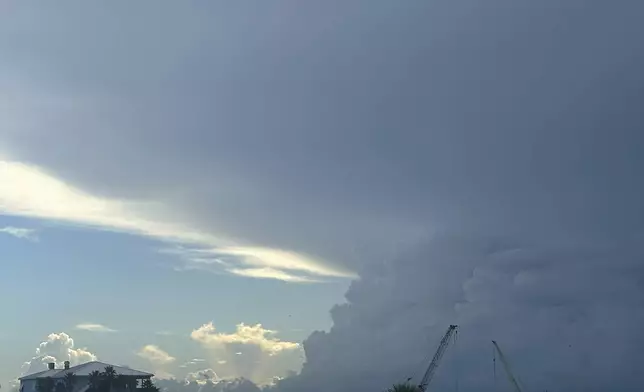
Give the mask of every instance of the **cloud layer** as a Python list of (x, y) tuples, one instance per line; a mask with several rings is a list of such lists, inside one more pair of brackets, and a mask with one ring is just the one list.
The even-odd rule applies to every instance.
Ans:
[(76, 325), (75, 329), (82, 330), (92, 332), (117, 332), (117, 331), (113, 329), (101, 324), (91, 323), (83, 323)]
[[(110, 5), (111, 12), (98, 14), (81, 7), (19, 7), (2, 24), (3, 37), (20, 36), (22, 41), (2, 40), (9, 59), (2, 67), (0, 152), (22, 178), (25, 161), (75, 190), (81, 190), (106, 208), (96, 223), (157, 236), (201, 241), (199, 248), (237, 246), (226, 241), (240, 239), (243, 247), (283, 249), (344, 266), (330, 268), (339, 273), (355, 270), (368, 260), (388, 256), (400, 245), (437, 230), (500, 232), (565, 241), (639, 229), (642, 207), (632, 209), (644, 195), (637, 179), (642, 139), (639, 126), (641, 97), (639, 4), (626, 2), (614, 7), (592, 0), (582, 10), (576, 3), (563, 13), (555, 12), (551, 0), (534, 5), (513, 6), (505, 0), (493, 0), (497, 14), (490, 14), (475, 2), (402, 4), (375, 0), (366, 12), (362, 6), (334, 0), (285, 12), (286, 6), (263, 5), (260, 13), (241, 6), (156, 4), (158, 12), (152, 17), (145, 6)], [(266, 263), (233, 270), (244, 275), (295, 280), (316, 279), (310, 266), (300, 266), (301, 275)], [(192, 262), (188, 268), (225, 270), (219, 257), (205, 257), (210, 263)], [(152, 200), (168, 207), (153, 220), (145, 213), (158, 207), (127, 200)], [(84, 208), (97, 203), (67, 198), (58, 208)], [(118, 19), (124, 43), (114, 44), (114, 15), (128, 14)], [(93, 40), (79, 33), (88, 22), (95, 32)], [(167, 32), (167, 25), (191, 26), (174, 35)], [(216, 37), (236, 36), (234, 43)], [(81, 211), (65, 211), (66, 216), (77, 216)], [(150, 29), (141, 31), (142, 18)], [(123, 216), (141, 218), (123, 222)], [(50, 44), (59, 50), (42, 50)]]
[[(164, 241), (184, 244), (192, 248), (180, 247), (185, 269), (202, 269), (226, 272), (243, 276), (298, 282), (312, 282), (320, 278), (354, 276), (347, 270), (326, 267), (321, 262), (298, 253), (268, 248), (238, 246), (234, 242), (176, 224), (146, 218), (139, 211), (158, 211), (161, 207), (153, 203), (135, 203), (96, 197), (83, 192), (50, 175), (35, 167), (15, 162), (0, 160), (0, 213), (52, 220), (64, 223), (87, 226), (100, 229), (120, 231), (154, 238)], [(0, 231), (23, 238), (34, 238), (32, 230), (13, 228), (5, 228)]]

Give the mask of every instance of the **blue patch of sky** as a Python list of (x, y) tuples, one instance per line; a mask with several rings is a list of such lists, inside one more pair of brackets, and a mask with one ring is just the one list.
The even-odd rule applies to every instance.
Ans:
[[(266, 328), (279, 331), (279, 337), (286, 340), (302, 341), (312, 330), (328, 328), (331, 324), (328, 311), (335, 303), (342, 302), (349, 281), (319, 284), (291, 284), (278, 281), (254, 279), (196, 271), (178, 272), (169, 267), (177, 262), (176, 256), (158, 253), (159, 249), (168, 245), (144, 237), (57, 224), (48, 221), (0, 215), (0, 227), (9, 226), (38, 229), (40, 240), (38, 244), (6, 235), (0, 237), (0, 253), (3, 271), (0, 280), (0, 308), (4, 322), (0, 329), (0, 334), (12, 336), (12, 340), (4, 347), (10, 350), (18, 368), (20, 363), (31, 356), (38, 343), (49, 333), (64, 331), (75, 337), (79, 345), (111, 357), (118, 356), (113, 343), (117, 341), (144, 344), (160, 344), (185, 339), (193, 329), (211, 320), (221, 332), (232, 332), (240, 321), (247, 324), (262, 323)], [(74, 325), (83, 322), (100, 323), (120, 331), (118, 335), (99, 335), (73, 330)], [(174, 332), (174, 336), (155, 336), (158, 331)]]

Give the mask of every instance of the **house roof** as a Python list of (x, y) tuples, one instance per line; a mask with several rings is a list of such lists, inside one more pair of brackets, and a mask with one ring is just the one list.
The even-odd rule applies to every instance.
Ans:
[(129, 368), (96, 361), (92, 361), (65, 369), (61, 369), (47, 370), (22, 377), (18, 380), (26, 380), (44, 378), (48, 377), (55, 378), (63, 378), (67, 373), (72, 373), (77, 376), (87, 376), (94, 371), (98, 371), (100, 372), (104, 371), (106, 366), (112, 366), (118, 375), (146, 378), (155, 376), (153, 374), (136, 370)]
[(61, 369), (57, 369), (53, 370), (47, 370), (39, 372), (29, 375), (21, 377), (20, 380), (27, 379), (31, 379), (42, 378), (51, 377), (61, 371)]

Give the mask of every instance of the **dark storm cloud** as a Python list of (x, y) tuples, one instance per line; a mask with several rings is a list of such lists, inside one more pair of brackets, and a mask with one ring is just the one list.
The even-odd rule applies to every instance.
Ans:
[[(551, 234), (556, 220), (559, 236), (582, 228), (605, 233), (624, 228), (636, 229), (643, 210), (630, 210), (644, 192), (634, 180), (639, 166), (641, 81), (637, 4), (619, 3), (632, 8), (574, 2), (555, 10), (552, 2), (540, 4), (499, 2), (484, 6), (475, 2), (390, 3), (373, 1), (368, 8), (344, 2), (293, 7), (289, 2), (272, 6), (184, 6), (160, 4), (153, 17), (143, 6), (109, 7), (110, 13), (91, 7), (72, 7), (73, 19), (58, 5), (41, 25), (17, 23), (33, 15), (21, 14), (6, 28), (18, 38), (3, 44), (16, 53), (10, 65), (15, 73), (26, 67), (31, 88), (57, 92), (81, 101), (77, 107), (40, 126), (3, 132), (11, 154), (43, 165), (88, 189), (113, 196), (154, 197), (172, 202), (183, 217), (205, 226), (225, 227), (229, 235), (348, 260), (349, 249), (399, 241), (437, 227)], [(31, 10), (44, 19), (45, 10)], [(92, 36), (77, 33), (89, 28)]]
[[(308, 362), (300, 376), (284, 382), (279, 388), (383, 389), (390, 382), (404, 379), (449, 322), (462, 323), (463, 383), (489, 389), (489, 338), (499, 338), (527, 383), (543, 388), (579, 390), (633, 389), (639, 378), (632, 367), (643, 344), (636, 331), (642, 330), (642, 236), (644, 188), (641, 178), (644, 146), (644, 29), (641, 25), (644, 6), (640, 1), (478, 1), (277, 3), (192, 6), (159, 5), (154, 15), (144, 6), (108, 7), (108, 12), (76, 8), (72, 19), (60, 5), (48, 10), (29, 10), (1, 26), (17, 38), (0, 40), (4, 53), (14, 53), (7, 66), (25, 92), (57, 95), (84, 103), (67, 112), (55, 111), (33, 127), (2, 132), (2, 146), (10, 156), (42, 164), (73, 183), (103, 195), (159, 199), (173, 205), (178, 218), (262, 245), (308, 252), (363, 271), (347, 296), (351, 304), (332, 310), (335, 326), (329, 334), (313, 334), (305, 344)], [(435, 239), (413, 255), (387, 262), (397, 245), (436, 231), (459, 233), (451, 239)], [(43, 114), (55, 105), (45, 100)]]
[(362, 274), (361, 280), (354, 283), (347, 293), (348, 304), (338, 306), (331, 311), (335, 326), (328, 333), (316, 332), (304, 342), (307, 360), (300, 375), (283, 381), (276, 386), (279, 392), (303, 390), (382, 390), (387, 386), (414, 376), (414, 383), (419, 381), (448, 323), (460, 324), (459, 339), (449, 348), (432, 385), (433, 390), (454, 389), (457, 382), (462, 390), (511, 390), (501, 365), (497, 360), (497, 379), (494, 385), (491, 339), (496, 339), (509, 358), (513, 370), (527, 390), (603, 391), (611, 388), (625, 391), (638, 390), (641, 380), (636, 361), (644, 344), (640, 331), (644, 323), (644, 272), (641, 265), (644, 250), (639, 242), (625, 241), (610, 247), (578, 246), (574, 250), (560, 249), (517, 248), (491, 240), (441, 236), (416, 250)]
[[(493, 4), (404, 3), (372, 2), (368, 8), (343, 2), (295, 7), (288, 2), (272, 6), (176, 6), (162, 3), (153, 17), (142, 6), (110, 7), (108, 13), (89, 6), (72, 8), (73, 19), (57, 5), (41, 26), (18, 24), (29, 17), (21, 14), (6, 28), (18, 38), (8, 47), (17, 53), (10, 65), (24, 66), (43, 89), (57, 89), (85, 101), (88, 113), (71, 111), (52, 126), (4, 132), (12, 154), (42, 164), (89, 189), (117, 196), (151, 196), (172, 200), (203, 226), (215, 222), (238, 236), (295, 248), (302, 245), (322, 254), (336, 242), (346, 251), (366, 231), (365, 238), (400, 240), (427, 227), (444, 226), (543, 232), (557, 219), (561, 232), (581, 227), (607, 231), (637, 225), (641, 211), (627, 208), (642, 197), (642, 187), (632, 181), (639, 166), (641, 82), (637, 3), (630, 8), (570, 1), (566, 7), (499, 1)], [(311, 237), (323, 238), (320, 245), (307, 240)], [(330, 236), (340, 225), (348, 228)], [(44, 10), (31, 10), (44, 18)], [(94, 35), (79, 34), (89, 28)], [(357, 238), (342, 241), (351, 233)]]

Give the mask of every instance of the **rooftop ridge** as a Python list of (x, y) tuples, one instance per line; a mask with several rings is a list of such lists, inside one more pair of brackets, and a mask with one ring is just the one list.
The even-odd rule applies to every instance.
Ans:
[(20, 377), (19, 380), (37, 379), (42, 377), (61, 378), (70, 373), (78, 374), (79, 373), (88, 373), (86, 374), (79, 374), (84, 377), (89, 375), (88, 374), (94, 371), (102, 371), (108, 366), (113, 367), (116, 373), (126, 376), (133, 376), (145, 378), (155, 376), (151, 373), (137, 370), (123, 366), (110, 364), (99, 361), (91, 361), (76, 365), (67, 369), (59, 369), (47, 370), (38, 372)]
[(88, 362), (82, 363), (69, 368), (70, 369), (62, 369), (65, 370), (71, 371), (73, 369), (80, 369), (87, 366), (88, 365), (94, 363), (100, 363), (97, 361), (90, 361)]

